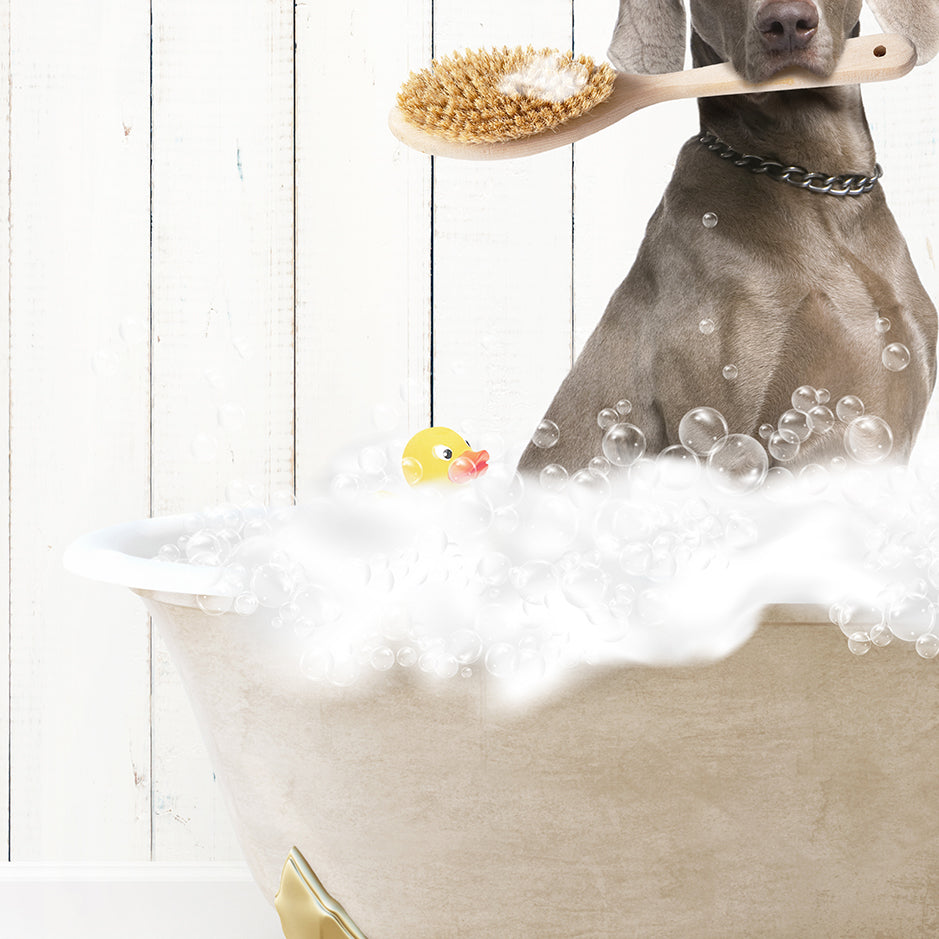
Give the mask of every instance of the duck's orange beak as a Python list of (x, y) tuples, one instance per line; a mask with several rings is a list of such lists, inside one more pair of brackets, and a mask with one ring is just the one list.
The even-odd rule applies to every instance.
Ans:
[(484, 450), (479, 451), (467, 450), (453, 460), (448, 470), (448, 478), (455, 483), (465, 483), (484, 474), (488, 468), (489, 453)]

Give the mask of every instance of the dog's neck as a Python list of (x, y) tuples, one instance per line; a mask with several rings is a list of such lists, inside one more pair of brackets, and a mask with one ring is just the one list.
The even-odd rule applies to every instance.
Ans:
[[(820, 89), (702, 98), (698, 100), (702, 128), (716, 135), (736, 150), (830, 174), (871, 171), (875, 163), (874, 145), (865, 116), (859, 85)], [(693, 63), (696, 68), (723, 61), (693, 30), (691, 41)]]

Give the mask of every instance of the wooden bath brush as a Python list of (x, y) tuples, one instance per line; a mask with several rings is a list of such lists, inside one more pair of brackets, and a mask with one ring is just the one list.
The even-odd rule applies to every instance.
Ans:
[(908, 73), (915, 65), (916, 53), (911, 43), (902, 36), (890, 34), (850, 38), (835, 71), (825, 78), (795, 66), (781, 71), (767, 81), (756, 84), (743, 80), (729, 63), (670, 73), (648, 75), (616, 72), (607, 64), (595, 65), (592, 60), (550, 50), (506, 49), (455, 54), (433, 62), (430, 68), (412, 75), (402, 88), (389, 120), (392, 133), (405, 144), (427, 154), (465, 159), (490, 160), (523, 157), (570, 144), (592, 134), (649, 105), (675, 99), (824, 87), (895, 79)]

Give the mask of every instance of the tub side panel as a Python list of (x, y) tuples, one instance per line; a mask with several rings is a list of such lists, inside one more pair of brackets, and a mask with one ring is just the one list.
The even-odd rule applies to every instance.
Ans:
[(11, 675), (11, 851), (13, 860), (147, 860), (150, 848), (149, 636), (146, 614), (132, 596), (67, 575), (62, 566), (62, 549), (83, 532), (148, 514), (149, 506), (149, 3), (108, 1), (96, 3), (10, 3), (10, 28), (0, 41), (12, 49), (12, 81), (1, 93), (10, 96), (10, 413)]
[(208, 620), (194, 611), (170, 609), (160, 614), (227, 783), (243, 848), (266, 895), (272, 896), (288, 846), (297, 844), (325, 886), (371, 939), (480, 935), (623, 937), (624, 914), (636, 935), (711, 937), (817, 935), (820, 923), (829, 934), (931, 936), (939, 926), (939, 820), (932, 804), (939, 737), (939, 696), (934, 669), (908, 650), (886, 650), (859, 661), (844, 650), (841, 633), (827, 625), (766, 626), (733, 658), (706, 668), (589, 671), (539, 705), (521, 711), (505, 705), (483, 677), (424, 686), (413, 673), (396, 670), (345, 690), (303, 680), (289, 638), (237, 617)]
[[(287, 1), (243, 3), (155, 0), (153, 7), (153, 430), (153, 515), (197, 511), (224, 501), (228, 484), (237, 478), (260, 485), (266, 496), (273, 488), (293, 488), (294, 461), (293, 124), (293, 4)], [(154, 644), (153, 697), (154, 773), (154, 858), (161, 860), (227, 860), (238, 855), (209, 763), (165, 649), (159, 639)]]

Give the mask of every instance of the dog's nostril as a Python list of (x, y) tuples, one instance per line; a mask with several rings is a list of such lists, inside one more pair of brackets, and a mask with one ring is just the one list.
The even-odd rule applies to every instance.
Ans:
[(814, 3), (804, 0), (767, 0), (757, 13), (755, 25), (761, 34), (764, 44), (770, 51), (779, 52), (805, 48), (812, 40), (819, 24), (818, 11)]

